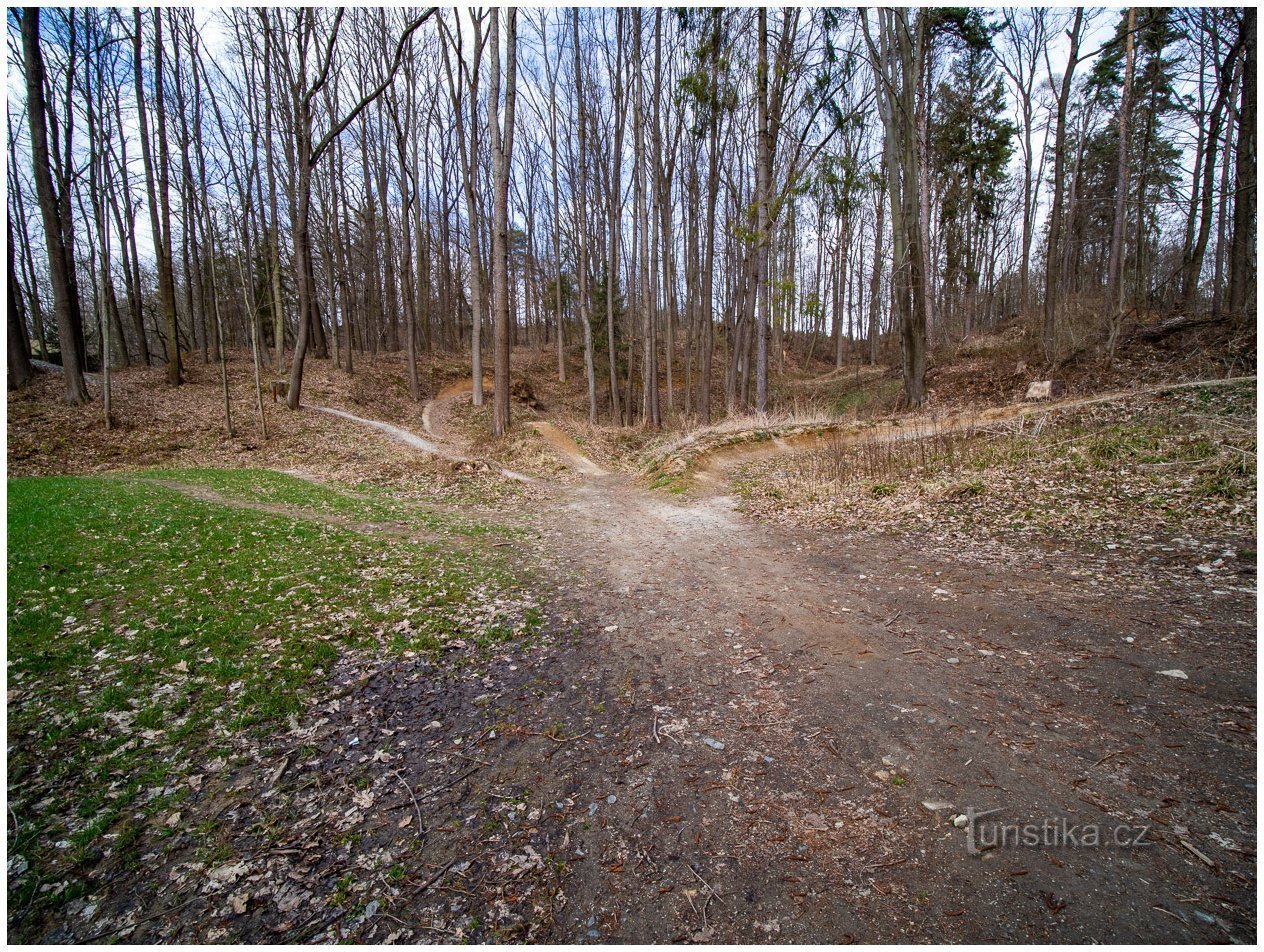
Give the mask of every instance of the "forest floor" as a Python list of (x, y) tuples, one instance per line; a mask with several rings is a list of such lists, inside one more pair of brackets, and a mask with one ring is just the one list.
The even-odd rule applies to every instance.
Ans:
[[(10, 474), (95, 473), (97, 479), (10, 482), (9, 619), (27, 638), (10, 644), (10, 935), (30, 940), (259, 941), (1251, 941), (1255, 940), (1255, 384), (1180, 390), (883, 444), (820, 444), (800, 453), (751, 456), (709, 480), (645, 477), (659, 450), (651, 437), (595, 432), (550, 393), (504, 446), (489, 448), (456, 366), (429, 366), (424, 409), (408, 403), (395, 375), (347, 381), (316, 366), (304, 401), (401, 426), (441, 449), (438, 456), (340, 416), (270, 412), (271, 439), (218, 437), (213, 377), (174, 394), (123, 378), (122, 429), (106, 437), (89, 411), (59, 407), (47, 392), (9, 401)], [(220, 552), (249, 553), (262, 576), (227, 579), (225, 599), (203, 604), (185, 589), (225, 570)], [(140, 586), (85, 553), (108, 545), (111, 526), (155, 583)], [(169, 724), (153, 689), (166, 682), (185, 703)], [(231, 666), (250, 628), (269, 650)], [(1004, 824), (1041, 840), (990, 846)], [(124, 802), (83, 802), (94, 783)], [(47, 583), (63, 560), (77, 581)], [(214, 626), (230, 603), (238, 623)], [(298, 597), (289, 574), (308, 569)]]

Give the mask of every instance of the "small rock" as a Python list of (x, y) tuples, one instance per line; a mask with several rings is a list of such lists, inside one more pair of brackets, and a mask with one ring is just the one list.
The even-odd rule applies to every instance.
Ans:
[(1170, 669), (1157, 672), (1158, 674), (1178, 679), (1188, 680), (1187, 674), (1183, 671), (1179, 669)]
[(953, 804), (945, 801), (923, 801), (922, 806), (929, 811), (934, 812), (938, 812), (952, 808)]
[(956, 657), (950, 657), (946, 659), (947, 663), (955, 665), (959, 663), (960, 659)]
[(1030, 384), (1024, 397), (1025, 401), (1039, 401), (1061, 396), (1066, 392), (1065, 382), (1057, 380), (1047, 380), (1043, 381), (1035, 381)]
[(961, 814), (954, 817), (952, 822), (955, 827), (963, 829), (967, 826), (969, 821), (967, 816), (965, 814)]
[(703, 743), (707, 746), (718, 751), (723, 751), (725, 748), (725, 744), (712, 738), (707, 737), (703, 739)]
[(618, 630), (619, 626), (617, 625), (607, 625), (604, 629), (605, 632), (613, 632)]
[(29, 864), (27, 860), (21, 855), (14, 855), (9, 858), (7, 866), (8, 876), (20, 876), (28, 870)]
[(613, 794), (607, 796), (606, 801), (607, 803), (612, 804), (617, 801), (617, 796)]

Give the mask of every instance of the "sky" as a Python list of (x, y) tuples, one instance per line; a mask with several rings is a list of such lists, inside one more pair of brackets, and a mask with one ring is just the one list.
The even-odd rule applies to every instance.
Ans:
[[(224, 68), (231, 68), (229, 56), (225, 55), (231, 41), (231, 35), (226, 27), (221, 7), (203, 5), (196, 8), (197, 19), (208, 56)], [(1093, 13), (1081, 48), (1092, 53), (1112, 36), (1120, 10), (1096, 8)], [(8, 68), (9, 110), (16, 114), (24, 108), (25, 98), (24, 80), (11, 52)], [(1050, 45), (1049, 58), (1058, 75), (1065, 64), (1068, 47), (1066, 35), (1059, 29)], [(141, 223), (146, 226), (138, 229), (140, 255), (152, 261), (153, 247), (146, 221)], [(535, 42), (535, 28), (532, 24), (520, 23), (520, 46)], [(1045, 146), (1043, 129), (1038, 128), (1033, 134), (1033, 147), (1038, 158)], [(1016, 145), (1010, 172), (1020, 176), (1022, 160)], [(1012, 95), (1007, 92), (1007, 106), (1011, 118), (1017, 126), (1017, 111)], [(1077, 77), (1085, 75), (1092, 69), (1092, 56), (1077, 66)], [(133, 115), (124, 120), (130, 127), (126, 131), (134, 143), (138, 134)], [(523, 85), (530, 83), (527, 71), (520, 69), (518, 74)], [(19, 162), (27, 157), (24, 142), (19, 149)], [(542, 101), (545, 91), (532, 88), (533, 95)], [(463, 31), (469, 30), (467, 17), (459, 18)], [(10, 50), (14, 50), (15, 32), (10, 29)], [(37, 224), (32, 229), (32, 239), (38, 243)], [(1043, 68), (1039, 85), (1048, 86)], [(520, 128), (531, 111), (524, 108)], [(524, 11), (524, 16), (536, 16), (536, 10)], [(1044, 218), (1043, 209), (1038, 218), (1038, 230)], [(132, 149), (132, 158), (137, 159), (139, 150)], [(999, 8), (993, 8), (993, 15), (999, 14)]]

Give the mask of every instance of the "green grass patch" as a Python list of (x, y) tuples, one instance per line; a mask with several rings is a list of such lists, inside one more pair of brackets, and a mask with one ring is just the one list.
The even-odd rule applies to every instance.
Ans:
[(364, 522), (398, 522), (431, 532), (474, 537), (491, 534), (510, 535), (512, 530), (449, 512), (440, 512), (411, 500), (398, 498), (383, 486), (367, 483), (351, 486), (317, 483), (273, 470), (185, 468), (141, 470), (131, 475), (136, 478), (174, 482), (207, 489), (228, 500), (289, 507), (319, 515), (331, 515)]
[[(32, 864), (9, 901), (51, 903), (57, 896), (37, 888), (98, 849), (122, 851), (140, 832), (103, 838), (123, 820), (163, 807), (177, 778), (232, 750), (234, 737), (248, 731), (261, 735), (278, 720), (303, 711), (345, 652), (437, 648), (455, 637), (482, 646), (534, 631), (542, 619), (497, 550), (368, 534), (306, 518), (206, 502), (148, 480), (73, 477), (10, 479), (8, 521), (9, 790), (18, 826), (10, 848)], [(422, 518), (422, 507), (353, 496), (288, 477), (256, 471), (185, 470), (152, 472), (155, 478), (195, 481), (223, 495), (363, 518)], [(472, 527), (445, 514), (429, 514), (443, 531), (469, 534)]]

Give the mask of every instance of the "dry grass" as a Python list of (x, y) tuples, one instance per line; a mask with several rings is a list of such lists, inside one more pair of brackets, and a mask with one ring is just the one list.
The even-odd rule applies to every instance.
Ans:
[[(97, 400), (85, 406), (68, 406), (61, 401), (62, 379), (53, 373), (40, 374), (28, 392), (8, 396), (8, 464), (10, 476), (95, 473), (156, 467), (245, 467), (295, 471), (351, 484), (364, 482), (388, 486), (400, 492), (478, 502), (524, 491), (493, 473), (461, 474), (448, 462), (406, 448), (359, 424), (312, 412), (292, 412), (265, 396), (266, 441), (259, 431), (251, 361), (246, 353), (233, 353), (228, 365), (230, 397), (235, 436), (226, 435), (218, 365), (190, 364), (185, 384), (177, 389), (166, 386), (163, 368), (136, 368), (116, 372), (113, 384), (114, 429), (105, 430), (98, 385), (89, 385)], [(421, 432), (421, 407), (408, 397), (403, 354), (358, 358), (354, 375), (334, 371), (329, 361), (309, 360), (305, 372), (303, 403), (331, 406)], [(423, 387), (429, 389), (451, 371), (451, 360), (424, 360)]]
[(852, 530), (936, 531), (966, 540), (1032, 538), (1099, 545), (1105, 540), (1123, 541), (1147, 532), (1160, 538), (1183, 532), (1211, 537), (1252, 535), (1255, 528), (1255, 428), (1254, 385), (1246, 383), (1228, 387), (1178, 390), (1121, 403), (1105, 403), (950, 430), (919, 433), (913, 424), (888, 441), (855, 442), (839, 437), (814, 450), (747, 465), (734, 483), (750, 511), (770, 519), (821, 528)]

